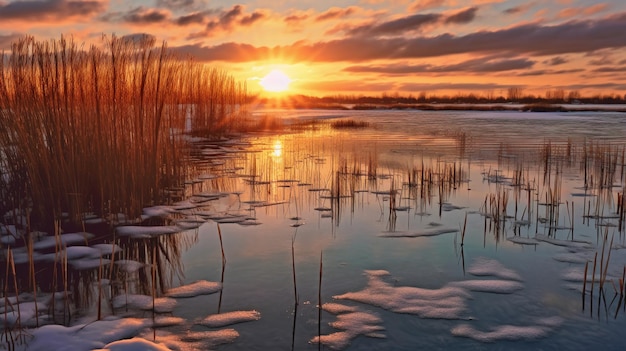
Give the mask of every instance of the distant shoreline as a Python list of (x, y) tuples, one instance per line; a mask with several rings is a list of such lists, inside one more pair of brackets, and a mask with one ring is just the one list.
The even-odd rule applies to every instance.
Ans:
[(309, 109), (332, 110), (408, 110), (431, 111), (508, 111), (531, 112), (613, 112), (626, 113), (626, 104), (551, 104), (545, 103), (527, 104), (505, 103), (494, 103), (490, 104), (478, 103), (474, 104), (470, 103), (444, 103), (440, 104), (436, 103), (402, 104), (345, 104), (335, 103), (333, 104), (292, 104), (288, 106), (279, 106), (265, 105), (266, 108)]

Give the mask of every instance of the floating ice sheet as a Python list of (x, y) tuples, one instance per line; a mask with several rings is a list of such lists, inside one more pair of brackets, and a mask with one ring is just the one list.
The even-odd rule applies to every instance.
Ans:
[(173, 234), (177, 233), (182, 231), (183, 229), (176, 226), (134, 226), (120, 226), (116, 228), (117, 234), (121, 236), (126, 236), (137, 239), (144, 238), (150, 238), (162, 235)]
[(453, 228), (432, 228), (430, 229), (426, 229), (424, 230), (411, 232), (407, 231), (399, 231), (391, 232), (387, 231), (380, 234), (380, 236), (385, 237), (423, 237), (436, 236), (449, 233), (454, 233), (460, 230)]
[(558, 317), (552, 317), (539, 320), (536, 325), (527, 326), (505, 325), (498, 326), (488, 331), (481, 331), (468, 324), (464, 324), (454, 327), (451, 332), (455, 336), (471, 338), (478, 341), (485, 342), (494, 342), (502, 340), (518, 341), (521, 340), (533, 340), (545, 337), (557, 327), (562, 324), (562, 320)]
[(549, 243), (553, 245), (566, 247), (579, 248), (593, 248), (593, 244), (589, 242), (585, 241), (569, 240), (564, 240), (558, 239), (544, 235), (539, 234), (534, 237), (540, 241)]
[(180, 298), (187, 297), (192, 297), (216, 293), (222, 289), (222, 284), (219, 282), (210, 282), (205, 280), (201, 280), (190, 284), (181, 286), (174, 288), (168, 290), (166, 295), (170, 297)]
[(499, 262), (495, 260), (483, 257), (478, 257), (472, 264), (468, 269), (467, 272), (473, 275), (478, 276), (492, 276), (504, 279), (519, 281), (523, 280), (519, 274), (512, 270), (505, 267)]
[(260, 320), (261, 316), (260, 312), (253, 310), (249, 311), (236, 311), (217, 314), (210, 315), (205, 318), (197, 323), (199, 324), (214, 328), (221, 327), (238, 323)]
[(472, 291), (481, 292), (494, 293), (505, 294), (509, 294), (524, 288), (523, 284), (515, 281), (501, 280), (466, 280), (464, 281), (452, 282), (447, 285), (452, 286), (465, 288)]
[(28, 351), (38, 351), (61, 350), (84, 351), (102, 348), (107, 344), (118, 340), (131, 338), (137, 335), (140, 331), (146, 327), (146, 320), (134, 318), (121, 318), (111, 317), (105, 320), (95, 321), (90, 323), (77, 325), (70, 327), (66, 327), (59, 325), (48, 325), (32, 330), (32, 338), (29, 342), (28, 347)]
[[(116, 295), (112, 300), (113, 308), (121, 308), (125, 307), (143, 310), (152, 310), (153, 306), (153, 298), (147, 295), (129, 294)], [(155, 312), (159, 313), (172, 312), (177, 303), (174, 299), (167, 297), (154, 298), (154, 306)]]
[(68, 233), (59, 235), (58, 238), (54, 236), (47, 236), (38, 241), (33, 244), (33, 249), (35, 250), (50, 249), (55, 247), (58, 243), (64, 246), (76, 244), (84, 244), (90, 239), (94, 237), (94, 234), (89, 233), (85, 232), (79, 232), (77, 233)]
[(466, 308), (465, 302), (470, 296), (469, 292), (461, 287), (448, 286), (438, 289), (428, 289), (406, 286), (393, 286), (381, 279), (389, 272), (381, 270), (364, 272), (370, 277), (366, 288), (357, 292), (351, 292), (334, 296), (335, 299), (347, 299), (380, 307), (394, 312), (414, 314), (424, 318), (449, 319), (462, 319)]
[(383, 338), (386, 336), (380, 332), (385, 330), (382, 325), (382, 320), (377, 316), (368, 312), (359, 311), (340, 314), (335, 322), (330, 323), (331, 326), (342, 331), (320, 336), (315, 336), (310, 343), (321, 343), (334, 350), (338, 350), (343, 349), (349, 345), (352, 339), (360, 335), (379, 338)]
[(163, 345), (157, 344), (153, 342), (139, 337), (134, 337), (136, 338), (115, 341), (104, 346), (102, 350), (113, 351), (171, 351), (171, 349)]
[(521, 245), (537, 245), (541, 242), (533, 238), (522, 237), (518, 236), (513, 236), (511, 237), (507, 237), (507, 240), (514, 243)]
[(330, 313), (335, 314), (345, 313), (352, 312), (356, 312), (357, 308), (353, 306), (349, 306), (337, 303), (325, 303), (322, 305), (322, 309)]

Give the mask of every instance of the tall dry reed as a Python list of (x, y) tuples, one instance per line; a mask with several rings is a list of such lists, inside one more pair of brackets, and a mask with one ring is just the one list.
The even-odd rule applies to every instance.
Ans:
[(246, 98), (245, 85), (239, 84), (225, 72), (173, 54), (164, 43), (158, 47), (151, 36), (136, 37), (104, 37), (100, 46), (84, 47), (67, 38), (42, 42), (28, 36), (13, 44), (10, 54), (0, 62), (0, 127), (0, 210), (31, 211), (32, 226), (50, 229), (54, 220), (67, 217), (72, 223), (79, 224), (84, 213), (92, 212), (104, 217), (120, 213), (136, 218), (144, 206), (165, 202), (167, 197), (163, 189), (181, 184), (184, 178), (185, 156), (184, 132), (218, 133), (226, 131), (236, 126), (239, 115), (243, 112)]

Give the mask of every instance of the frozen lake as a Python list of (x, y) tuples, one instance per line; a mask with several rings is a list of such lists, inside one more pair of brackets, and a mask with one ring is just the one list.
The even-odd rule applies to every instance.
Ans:
[[(613, 112), (554, 113), (446, 111), (267, 111), (258, 111), (255, 116), (273, 115), (288, 123), (305, 125), (296, 132), (258, 134), (233, 142), (202, 144), (182, 202), (171, 206), (147, 209), (145, 213), (165, 215), (178, 225), (150, 232), (130, 227), (117, 231), (135, 250), (150, 239), (160, 240), (159, 249), (170, 254), (161, 258), (172, 278), (169, 289), (203, 280), (204, 285), (170, 294), (176, 305), (161, 315), (181, 318), (158, 330), (160, 334), (183, 338), (191, 333), (234, 329), (237, 333), (218, 346), (198, 340), (179, 342), (189, 348), (229, 350), (317, 350), (319, 334), (323, 349), (366, 350), (463, 349), (475, 350), (496, 349), (622, 349), (626, 317), (623, 286), (626, 256), (621, 199), (624, 189), (626, 114)], [(116, 315), (152, 319), (150, 312), (129, 312), (128, 294), (141, 294), (132, 273), (149, 280), (150, 266), (142, 266), (128, 275), (123, 287), (110, 290), (117, 297)], [(367, 128), (331, 128), (332, 122), (346, 119), (369, 123)], [(222, 322), (217, 315), (239, 311)], [(150, 340), (154, 334), (135, 332)], [(185, 225), (193, 228), (174, 235)], [(319, 297), (324, 308), (319, 315)]]

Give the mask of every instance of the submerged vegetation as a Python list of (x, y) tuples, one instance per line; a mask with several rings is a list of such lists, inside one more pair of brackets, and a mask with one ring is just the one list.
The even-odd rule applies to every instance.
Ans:
[(138, 217), (143, 206), (167, 202), (167, 189), (180, 186), (185, 178), (185, 132), (212, 137), (236, 129), (245, 111), (247, 96), (245, 84), (238, 83), (223, 70), (208, 67), (171, 53), (164, 42), (160, 47), (148, 36), (133, 38), (103, 37), (101, 46), (92, 45), (86, 50), (72, 41), (64, 38), (48, 42), (39, 42), (30, 37), (13, 44), (10, 55), (0, 63), (0, 127), (0, 212), (14, 211), (15, 216), (24, 218), (27, 223), (19, 224), (52, 232), (54, 221), (67, 221), (79, 226), (87, 212), (106, 218), (122, 214), (130, 218)]

